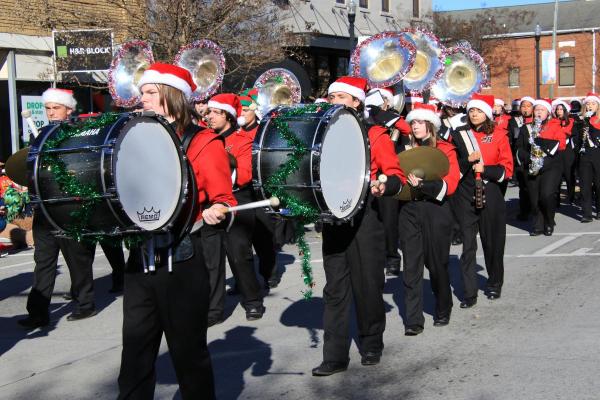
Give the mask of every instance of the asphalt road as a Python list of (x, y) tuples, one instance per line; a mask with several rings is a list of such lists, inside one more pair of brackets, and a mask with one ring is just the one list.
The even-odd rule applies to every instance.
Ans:
[[(461, 246), (452, 247), (451, 270), (455, 304), (450, 326), (438, 328), (432, 326), (433, 298), (426, 278), (425, 332), (417, 337), (405, 337), (402, 321), (403, 297), (401, 278), (387, 279), (384, 298), (388, 307), (384, 354), (380, 366), (362, 367), (356, 346), (352, 345), (348, 372), (325, 378), (312, 378), (310, 370), (322, 360), (322, 290), (324, 283), (319, 236), (313, 231), (308, 232), (317, 287), (313, 301), (303, 301), (298, 255), (295, 246), (287, 246), (279, 256), (282, 283), (265, 298), (267, 312), (262, 320), (248, 323), (234, 296), (227, 299), (227, 321), (209, 329), (209, 344), (216, 376), (218, 399), (426, 399), (600, 399), (600, 314), (598, 310), (600, 295), (600, 221), (584, 224), (573, 218), (578, 212), (577, 207), (562, 205), (557, 216), (558, 225), (552, 237), (529, 237), (526, 227), (514, 220), (516, 189), (509, 189), (509, 221), (505, 263), (505, 283), (501, 299), (491, 302), (481, 294), (476, 308), (462, 311), (458, 306), (462, 293), (458, 262)], [(102, 253), (98, 252), (94, 270), (98, 316), (74, 323), (66, 321), (72, 306), (60, 297), (69, 287), (68, 271), (64, 265), (60, 268), (51, 309), (52, 324), (49, 328), (26, 333), (15, 322), (25, 315), (25, 302), (33, 277), (32, 250), (0, 258), (0, 399), (20, 400), (43, 399), (115, 399), (117, 394), (116, 379), (118, 374), (121, 348), (122, 298), (109, 295), (110, 270)], [(156, 399), (179, 399), (176, 380), (164, 341), (157, 363)], [(485, 269), (479, 271), (482, 286), (485, 281)]]

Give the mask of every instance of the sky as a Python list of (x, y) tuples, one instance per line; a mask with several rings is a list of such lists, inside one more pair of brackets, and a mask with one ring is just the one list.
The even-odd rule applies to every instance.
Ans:
[[(432, 0), (434, 11), (445, 11), (467, 9), (490, 7), (522, 5), (553, 2), (552, 0)], [(558, 0), (562, 2), (566, 0)]]

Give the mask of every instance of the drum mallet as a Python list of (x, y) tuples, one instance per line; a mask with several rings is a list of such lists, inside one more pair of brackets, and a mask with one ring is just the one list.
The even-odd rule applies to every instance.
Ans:
[(276, 197), (271, 197), (270, 199), (259, 201), (249, 203), (228, 208), (226, 212), (231, 212), (240, 211), (258, 208), (265, 207), (278, 207), (280, 203), (279, 199)]
[(36, 137), (40, 134), (32, 118), (32, 115), (31, 110), (27, 109), (21, 112), (22, 117), (25, 118), (29, 127), (33, 133), (34, 137)]
[(377, 179), (378, 180), (371, 181), (371, 187), (379, 185), (381, 183), (385, 184), (387, 181), (387, 176), (383, 174), (380, 174)]

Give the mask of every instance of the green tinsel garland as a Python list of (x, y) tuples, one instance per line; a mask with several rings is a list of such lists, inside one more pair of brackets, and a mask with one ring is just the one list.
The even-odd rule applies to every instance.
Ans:
[[(115, 113), (107, 113), (95, 119), (91, 118), (87, 119), (83, 124), (73, 125), (63, 123), (55, 137), (46, 141), (42, 149), (42, 167), (47, 168), (53, 173), (55, 179), (59, 186), (60, 190), (69, 196), (81, 199), (81, 207), (77, 210), (71, 213), (74, 223), (64, 232), (70, 237), (78, 241), (83, 240), (83, 234), (88, 224), (95, 205), (101, 201), (101, 195), (92, 184), (83, 184), (74, 176), (68, 171), (66, 166), (60, 158), (60, 154), (56, 153), (48, 153), (44, 151), (58, 148), (64, 141), (75, 136), (84, 131), (92, 129), (101, 128), (116, 122), (121, 116)], [(104, 235), (92, 238), (85, 237), (94, 241), (105, 239)]]
[(283, 208), (287, 209), (290, 217), (297, 218), (300, 223), (296, 226), (295, 237), (298, 248), (302, 256), (301, 267), (303, 280), (308, 289), (302, 292), (305, 299), (310, 299), (313, 293), (314, 281), (310, 262), (311, 258), (310, 248), (305, 240), (304, 225), (316, 222), (319, 217), (319, 211), (311, 205), (286, 192), (284, 186), (288, 177), (299, 169), (300, 163), (310, 150), (291, 130), (286, 120), (291, 117), (317, 112), (321, 110), (326, 110), (332, 106), (328, 104), (314, 104), (293, 108), (281, 113), (274, 113), (271, 118), (280, 135), (287, 143), (288, 147), (293, 148), (286, 161), (276, 172), (267, 179), (264, 185), (265, 190), (272, 196), (279, 198)]
[(7, 213), (6, 216), (7, 222), (11, 223), (15, 219), (19, 217), (23, 212), (25, 207), (30, 201), (29, 197), (28, 192), (20, 192), (10, 185), (5, 191), (3, 198)]

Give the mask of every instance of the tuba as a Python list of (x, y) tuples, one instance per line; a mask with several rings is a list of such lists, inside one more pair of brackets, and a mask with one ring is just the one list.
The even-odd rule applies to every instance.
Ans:
[(116, 56), (112, 60), (108, 75), (108, 83), (109, 91), (117, 106), (128, 108), (133, 107), (139, 103), (141, 98), (141, 94), (137, 86), (137, 83), (147, 68), (154, 63), (154, 58), (150, 47), (146, 42), (139, 40), (135, 40), (123, 44), (117, 52)]
[(222, 83), (225, 71), (225, 58), (221, 47), (209, 40), (199, 40), (181, 47), (174, 60), (175, 64), (189, 71), (197, 88), (191, 95), (191, 99), (195, 101), (205, 100), (214, 94), (218, 89)]
[(401, 81), (403, 78), (413, 66), (415, 60), (416, 48), (414, 40), (406, 35), (394, 32), (383, 32), (372, 36), (360, 43), (354, 50), (351, 56), (351, 74), (355, 76), (360, 76), (368, 80), (369, 87), (376, 88), (390, 87)]
[(440, 78), (444, 71), (444, 61), (446, 57), (446, 50), (437, 37), (432, 33), (423, 29), (417, 28), (402, 29), (401, 34), (406, 36), (412, 40), (416, 45), (416, 52), (414, 65), (408, 72), (404, 78), (404, 85), (408, 90), (418, 92), (423, 92), (427, 90)]
[(460, 45), (447, 50), (445, 64), (445, 69), (442, 75), (432, 87), (432, 94), (441, 101), (453, 107), (460, 107), (469, 100), (472, 94), (478, 92), (487, 82), (487, 67), (480, 55), (468, 46), (464, 45)]
[(272, 109), (279, 105), (289, 105), (301, 103), (301, 87), (298, 78), (289, 70), (282, 68), (273, 68), (266, 71), (260, 75), (253, 85), (258, 89), (257, 104), (258, 107), (257, 112), (259, 116), (266, 115)]

